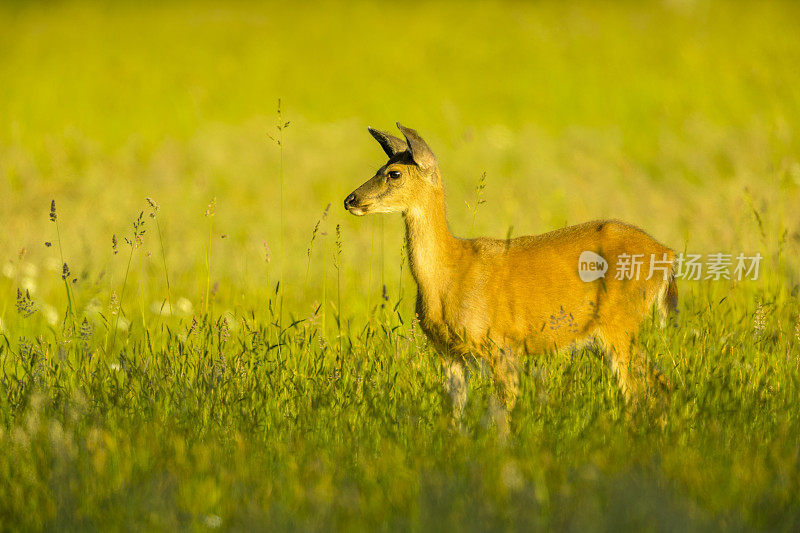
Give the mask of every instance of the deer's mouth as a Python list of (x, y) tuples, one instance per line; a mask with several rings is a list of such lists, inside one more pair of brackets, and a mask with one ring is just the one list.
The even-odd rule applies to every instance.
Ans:
[(365, 205), (350, 205), (346, 208), (352, 214), (358, 216), (363, 216), (368, 213), (369, 204)]

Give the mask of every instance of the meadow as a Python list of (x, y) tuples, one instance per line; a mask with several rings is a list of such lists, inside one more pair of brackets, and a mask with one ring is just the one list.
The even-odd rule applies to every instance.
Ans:
[[(800, 527), (800, 90), (800, 6), (792, 2), (665, 1), (661, 2), (337, 2), (5, 2), (0, 11), (0, 530), (518, 530), (796, 530)], [(449, 226), (458, 237), (536, 234), (591, 219), (616, 218), (636, 224), (681, 253), (762, 255), (758, 279), (681, 280), (679, 314), (664, 330), (647, 323), (641, 345), (676, 386), (667, 399), (626, 404), (602, 359), (589, 351), (526, 360), (509, 440), (501, 442), (486, 410), (495, 384), (477, 367), (462, 426), (453, 428), (440, 363), (414, 319), (414, 279), (409, 275), (401, 216), (352, 217), (341, 201), (386, 161), (366, 126), (391, 130), (396, 120), (420, 131), (438, 156), (447, 189)]]

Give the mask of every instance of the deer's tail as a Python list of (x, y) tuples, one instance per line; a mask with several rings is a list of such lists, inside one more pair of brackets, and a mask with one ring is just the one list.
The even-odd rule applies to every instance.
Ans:
[(661, 320), (662, 328), (665, 324), (670, 315), (677, 312), (678, 300), (678, 293), (676, 281), (675, 265), (673, 265), (667, 277), (659, 291), (656, 304)]

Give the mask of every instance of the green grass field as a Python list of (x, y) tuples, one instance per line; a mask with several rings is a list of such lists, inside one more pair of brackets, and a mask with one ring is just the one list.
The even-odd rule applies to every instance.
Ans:
[[(0, 530), (121, 530), (225, 529), (238, 530), (513, 530), (796, 530), (800, 527), (800, 47), (797, 3), (674, 0), (642, 3), (283, 2), (3, 3), (0, 7), (0, 483)], [(365, 126), (391, 130), (397, 120), (420, 131), (437, 154), (447, 187), (450, 227), (457, 236), (533, 234), (596, 218), (618, 218), (640, 226), (679, 252), (763, 255), (758, 280), (680, 281), (679, 318), (663, 331), (649, 324), (642, 333), (642, 345), (676, 386), (668, 401), (626, 405), (603, 361), (591, 352), (528, 359), (508, 442), (501, 445), (486, 410), (495, 385), (476, 371), (462, 429), (452, 429), (440, 362), (413, 319), (414, 282), (408, 271), (400, 216), (348, 216), (341, 200), (386, 161)]]

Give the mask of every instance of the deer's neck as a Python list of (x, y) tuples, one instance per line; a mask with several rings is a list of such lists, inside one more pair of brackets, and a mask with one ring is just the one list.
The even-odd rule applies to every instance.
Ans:
[(406, 243), (411, 271), (417, 283), (419, 291), (424, 301), (429, 301), (441, 295), (450, 281), (450, 272), (456, 261), (458, 241), (449, 231), (446, 218), (444, 194), (442, 190), (433, 191), (420, 204), (409, 209), (404, 214), (406, 229)]

